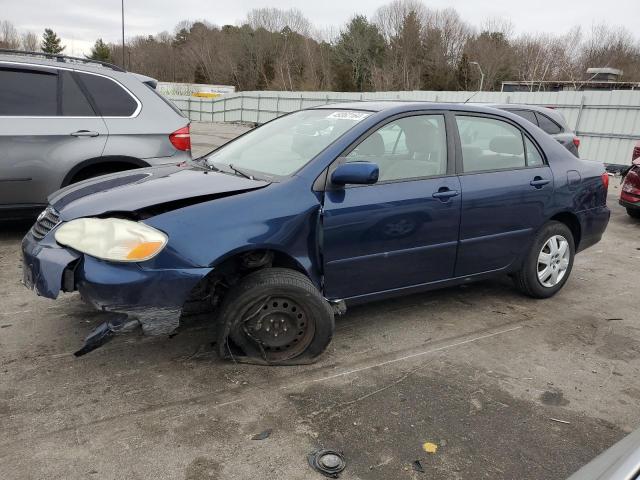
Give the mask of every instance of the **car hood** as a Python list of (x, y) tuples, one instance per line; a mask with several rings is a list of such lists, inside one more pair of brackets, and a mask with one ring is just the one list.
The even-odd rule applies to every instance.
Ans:
[(216, 198), (245, 192), (267, 186), (270, 182), (254, 180), (231, 174), (216, 172), (194, 165), (187, 166), (173, 165), (132, 170), (98, 177), (71, 185), (52, 194), (49, 198), (49, 203), (59, 213), (61, 220), (69, 220), (80, 217), (100, 215), (111, 212), (132, 212), (158, 206), (170, 206), (175, 203), (176, 208)]

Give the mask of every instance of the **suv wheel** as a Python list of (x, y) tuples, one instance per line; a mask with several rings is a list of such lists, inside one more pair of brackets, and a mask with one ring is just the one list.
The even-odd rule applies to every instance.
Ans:
[(636, 219), (640, 219), (640, 209), (636, 209), (628, 208), (626, 210), (628, 215), (633, 218)]
[(527, 295), (536, 298), (547, 298), (556, 294), (564, 285), (568, 279), (572, 269), (575, 254), (574, 239), (571, 231), (564, 223), (552, 221), (544, 225), (537, 234), (521, 270), (515, 274), (515, 282), (519, 289)]
[(233, 345), (241, 351), (238, 359), (255, 363), (274, 364), (291, 364), (310, 363), (325, 350), (332, 338), (334, 329), (334, 315), (330, 306), (310, 280), (304, 275), (293, 270), (281, 268), (268, 268), (251, 273), (244, 278), (226, 295), (219, 313), (222, 323), (218, 337), (219, 350), (222, 357), (235, 359)]

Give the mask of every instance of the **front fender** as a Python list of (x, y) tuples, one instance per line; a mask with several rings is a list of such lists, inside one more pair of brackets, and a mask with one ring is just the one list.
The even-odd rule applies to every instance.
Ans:
[(220, 198), (164, 213), (145, 220), (148, 225), (163, 231), (169, 236), (169, 243), (163, 252), (155, 258), (144, 264), (144, 268), (170, 268), (177, 256), (193, 267), (213, 267), (235, 254), (258, 249), (267, 249), (282, 253), (295, 260), (316, 285), (320, 285), (321, 267), (318, 258), (318, 239), (317, 232), (320, 201), (303, 179), (294, 177), (283, 182), (261, 189)]

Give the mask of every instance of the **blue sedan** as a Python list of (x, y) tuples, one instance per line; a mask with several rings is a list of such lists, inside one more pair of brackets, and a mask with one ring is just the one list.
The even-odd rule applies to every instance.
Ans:
[(61, 292), (77, 291), (96, 308), (114, 313), (88, 337), (78, 355), (86, 353), (118, 334), (141, 328), (147, 334), (171, 334), (179, 325), (181, 316), (194, 311), (207, 312), (217, 327), (217, 344), (221, 357), (266, 364), (293, 364), (313, 361), (328, 346), (334, 331), (334, 314), (343, 313), (348, 305), (456, 285), (500, 275), (510, 275), (521, 292), (536, 298), (552, 297), (568, 282), (575, 254), (599, 242), (611, 215), (606, 205), (608, 177), (601, 163), (578, 159), (536, 126), (506, 111), (472, 105), (392, 102), (359, 102), (318, 107), (285, 115), (245, 134), (191, 164), (142, 169), (105, 176), (72, 185), (50, 196), (49, 205), (23, 240), (24, 283), (40, 295), (55, 299)]

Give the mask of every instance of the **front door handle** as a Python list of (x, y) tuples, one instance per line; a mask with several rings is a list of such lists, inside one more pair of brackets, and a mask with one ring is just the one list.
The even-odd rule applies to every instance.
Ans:
[(545, 179), (539, 176), (536, 176), (531, 182), (530, 180), (530, 185), (535, 187), (537, 188), (541, 188), (545, 185), (551, 182), (550, 181), (549, 179)]
[(76, 137), (95, 137), (99, 136), (99, 132), (92, 131), (86, 130), (79, 130), (77, 131), (72, 133), (69, 135)]
[(439, 199), (443, 201), (447, 201), (448, 199), (456, 196), (460, 193), (456, 190), (452, 190), (446, 187), (444, 187), (433, 193), (431, 197)]

